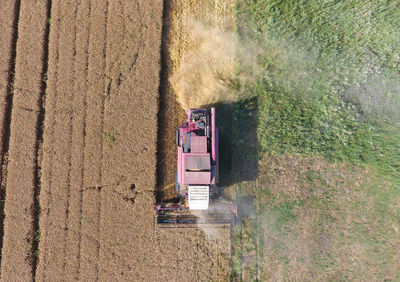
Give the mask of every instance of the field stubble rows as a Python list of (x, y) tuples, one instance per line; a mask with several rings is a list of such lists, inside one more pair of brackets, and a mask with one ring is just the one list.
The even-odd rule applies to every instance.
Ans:
[(1, 40), (2, 55), (1, 90), (2, 107), (0, 111), (2, 137), (2, 189), (5, 193), (4, 230), (1, 277), (6, 280), (56, 280), (62, 277), (68, 280), (153, 279), (184, 280), (205, 278), (220, 279), (229, 275), (229, 262), (226, 255), (214, 241), (208, 241), (201, 230), (170, 230), (154, 231), (153, 211), (155, 200), (158, 96), (163, 4), (161, 0), (124, 2), (108, 1), (8, 1), (1, 20), (5, 41)]

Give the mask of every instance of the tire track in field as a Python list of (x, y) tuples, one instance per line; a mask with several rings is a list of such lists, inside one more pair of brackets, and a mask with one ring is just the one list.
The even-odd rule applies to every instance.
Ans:
[(61, 1), (61, 12), (59, 20), (60, 24), (60, 36), (61, 40), (59, 44), (63, 47), (59, 53), (60, 73), (60, 77), (58, 81), (58, 100), (56, 103), (56, 112), (55, 119), (57, 126), (54, 133), (57, 138), (54, 144), (55, 150), (57, 151), (54, 165), (57, 173), (52, 175), (52, 181), (55, 186), (50, 188), (55, 191), (56, 199), (50, 203), (49, 207), (53, 210), (51, 218), (53, 222), (59, 220), (59, 224), (52, 231), (57, 234), (57, 238), (63, 238), (63, 242), (52, 247), (58, 249), (58, 254), (54, 255), (53, 259), (58, 261), (57, 270), (58, 274), (63, 269), (65, 264), (66, 242), (69, 211), (69, 206), (71, 183), (71, 155), (72, 133), (73, 103), (74, 94), (73, 83), (76, 46), (76, 29), (75, 24), (77, 9), (77, 1)]
[[(47, 103), (48, 113), (48, 117), (46, 121), (46, 133), (44, 137), (43, 176), (43, 191), (40, 195), (47, 196), (46, 212), (41, 223), (41, 228), (43, 232), (40, 248), (43, 254), (39, 262), (38, 279), (43, 280), (47, 279), (54, 280), (59, 276), (64, 261), (63, 250), (65, 235), (66, 208), (67, 204), (66, 201), (69, 188), (70, 153), (70, 126), (72, 115), (72, 106), (71, 67), (72, 61), (70, 58), (73, 53), (74, 39), (74, 35), (68, 28), (70, 27), (71, 17), (68, 12), (68, 8), (71, 2), (63, 1), (62, 3), (55, 1), (54, 6), (55, 7), (52, 21), (57, 23), (52, 28), (52, 37), (50, 40), (50, 55), (49, 66), (51, 71), (49, 75), (49, 86), (47, 91), (49, 103)], [(59, 45), (63, 47), (60, 51)], [(40, 201), (43, 202), (42, 196)]]
[(83, 192), (82, 207), (82, 235), (81, 248), (80, 279), (85, 280), (95, 280), (99, 275), (99, 258), (100, 240), (101, 234), (99, 234), (100, 192), (103, 184), (101, 173), (103, 148), (102, 143), (104, 138), (103, 133), (104, 106), (105, 64), (104, 51), (105, 43), (105, 32), (107, 9), (108, 1), (92, 1), (91, 15), (90, 20), (91, 31), (90, 32), (88, 76), (87, 115), (87, 125), (85, 150), (85, 163), (84, 184), (82, 188), (87, 187), (93, 187), (94, 189), (87, 189)]
[[(39, 260), (36, 275), (37, 280), (44, 281), (47, 279), (45, 271), (46, 268), (49, 263), (48, 256), (48, 245), (50, 241), (48, 238), (48, 232), (51, 227), (49, 218), (50, 208), (50, 204), (52, 200), (52, 180), (53, 168), (54, 152), (53, 145), (55, 141), (55, 134), (54, 136), (56, 104), (58, 94), (57, 90), (59, 70), (59, 48), (60, 36), (59, 32), (60, 28), (60, 22), (57, 21), (51, 25), (49, 37), (49, 70), (47, 76), (46, 103), (45, 108), (46, 113), (44, 123), (43, 149), (41, 184), (42, 183), (39, 203), (42, 208), (41, 216), (39, 220), (39, 227), (41, 231), (41, 239), (39, 243), (39, 248), (41, 251), (39, 254)], [(60, 5), (55, 1), (53, 2), (51, 13), (54, 19), (58, 19), (60, 16)]]
[(75, 92), (76, 64), (77, 42), (77, 25), (76, 23), (77, 19), (77, 15), (80, 2), (75, 1), (75, 7), (72, 7), (74, 10), (72, 18), (73, 26), (72, 32), (74, 37), (73, 42), (72, 67), (72, 73), (73, 83), (71, 99), (71, 107), (69, 123), (69, 136), (68, 145), (69, 149), (70, 156), (69, 154), (68, 171), (67, 180), (66, 203), (65, 215), (64, 238), (64, 259), (62, 272), (64, 277), (66, 277), (66, 265), (68, 260), (67, 255), (69, 251), (68, 239), (70, 230), (70, 201), (72, 185), (71, 184), (72, 165), (73, 139), (73, 121), (76, 111), (74, 100), (76, 95), (79, 95), (79, 93)]
[(74, 79), (74, 109), (72, 127), (72, 150), (71, 165), (70, 206), (69, 217), (67, 225), (68, 233), (66, 239), (66, 251), (64, 267), (64, 277), (68, 280), (79, 280), (80, 258), (81, 241), (82, 207), (84, 168), (85, 145), (86, 141), (85, 133), (86, 129), (86, 94), (88, 70), (88, 54), (90, 22), (86, 20), (90, 15), (90, 1), (80, 1), (78, 7), (76, 19), (76, 23), (80, 23), (76, 28), (76, 44), (79, 48), (75, 48)]
[[(102, 135), (106, 134), (105, 133), (105, 124), (104, 120), (106, 103), (107, 93), (107, 88), (108, 88), (106, 80), (107, 62), (107, 33), (109, 28), (109, 24), (108, 19), (109, 20), (108, 14), (109, 8), (109, 1), (106, 1), (105, 16), (105, 30), (103, 50), (103, 75), (104, 73), (103, 82), (103, 86), (104, 90), (103, 94), (103, 98), (101, 101), (101, 121)], [(103, 241), (99, 238), (101, 237), (101, 225), (102, 203), (102, 188), (100, 188), (98, 192), (99, 194), (98, 213), (98, 217), (97, 221), (98, 223), (97, 236), (98, 240)], [(101, 152), (100, 161), (101, 159), (99, 170), (99, 178), (102, 186), (106, 183), (103, 178), (103, 173), (102, 173), (104, 157), (104, 138), (102, 138), (100, 152)], [(97, 267), (96, 280), (99, 280), (100, 274), (100, 249), (101, 247), (99, 243), (97, 253)]]
[[(49, 65), (50, 65), (47, 82), (46, 112), (45, 121), (45, 130), (43, 145), (43, 157), (42, 161), (43, 165), (42, 170), (42, 190), (40, 194), (40, 206), (43, 208), (41, 217), (39, 221), (39, 225), (42, 237), (39, 243), (39, 247), (41, 251), (39, 257), (39, 263), (36, 275), (39, 281), (45, 281), (47, 278), (44, 270), (49, 262), (47, 258), (47, 253), (48, 249), (47, 245), (49, 241), (47, 235), (50, 225), (49, 217), (50, 211), (50, 204), (52, 200), (52, 182), (53, 166), (51, 165), (46, 166), (45, 164), (52, 164), (54, 159), (53, 149), (52, 146), (55, 141), (54, 133), (55, 123), (55, 115), (56, 103), (58, 94), (57, 90), (59, 66), (59, 47), (60, 36), (59, 32), (60, 28), (60, 24), (58, 20), (56, 25), (52, 24), (49, 41)], [(60, 6), (54, 3), (52, 12), (53, 18), (59, 18), (60, 12)]]
[[(77, 260), (78, 260), (78, 274), (77, 272), (78, 279), (80, 278), (81, 262), (82, 238), (82, 224), (83, 212), (82, 208), (83, 200), (83, 195), (85, 163), (86, 147), (86, 136), (87, 114), (87, 93), (88, 92), (84, 91), (84, 104), (83, 102), (84, 107), (83, 128), (83, 140), (82, 161), (81, 180), (80, 184), (79, 203), (79, 216), (80, 214), (79, 223), (79, 244)], [(84, 89), (87, 89), (88, 76), (89, 72), (88, 66), (89, 64), (89, 55), (88, 51), (90, 43), (90, 32), (91, 30), (90, 21), (88, 21), (88, 30), (86, 47), (87, 51), (85, 59), (86, 66), (85, 71), (86, 76), (85, 77)], [(88, 5), (88, 15), (91, 16), (91, 5), (89, 0)]]
[(5, 3), (0, 12), (0, 25), (3, 29), (2, 39), (0, 43), (0, 70), (0, 97), (2, 105), (0, 109), (0, 131), (1, 135), (0, 140), (0, 221), (0, 272), (1, 274), (3, 240), (4, 232), (4, 217), (5, 219), (4, 207), (6, 192), (7, 156), (9, 145), (11, 118), (13, 91), (12, 92), (13, 86), (15, 69), (16, 53), (16, 49), (18, 34), (18, 27), (20, 8), (20, 0), (16, 0), (13, 4), (12, 0)]

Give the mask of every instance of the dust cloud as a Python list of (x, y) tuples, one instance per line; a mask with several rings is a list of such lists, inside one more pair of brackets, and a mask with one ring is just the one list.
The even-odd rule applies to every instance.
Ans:
[(183, 21), (183, 28), (189, 31), (187, 41), (190, 42), (186, 51), (182, 54), (178, 68), (174, 71), (170, 80), (172, 86), (176, 94), (179, 104), (185, 109), (206, 107), (219, 102), (231, 102), (236, 100), (240, 82), (247, 78), (239, 73), (238, 65), (249, 65), (253, 62), (257, 52), (253, 45), (246, 46), (239, 46), (238, 39), (234, 32), (225, 31), (217, 27), (208, 26), (199, 21), (189, 19)]

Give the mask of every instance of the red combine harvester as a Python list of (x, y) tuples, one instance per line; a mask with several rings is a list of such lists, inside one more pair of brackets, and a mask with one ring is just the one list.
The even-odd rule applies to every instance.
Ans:
[(180, 125), (177, 131), (176, 137), (176, 141), (178, 148), (176, 182), (176, 188), (177, 196), (174, 201), (169, 203), (165, 202), (161, 203), (156, 206), (156, 221), (158, 226), (163, 227), (186, 225), (186, 226), (204, 224), (236, 224), (237, 212), (236, 206), (230, 202), (222, 200), (221, 194), (222, 190), (218, 185), (219, 180), (218, 157), (218, 129), (215, 122), (215, 107), (210, 110), (206, 109), (191, 109), (187, 111), (188, 116), (185, 122)]

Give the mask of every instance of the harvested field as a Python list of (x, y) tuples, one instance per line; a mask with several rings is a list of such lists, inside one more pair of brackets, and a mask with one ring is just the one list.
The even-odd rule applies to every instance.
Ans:
[[(0, 23), (2, 27), (0, 89), (0, 124), (1, 128), (0, 155), (2, 163), (0, 200), (5, 201), (5, 207), (0, 217), (0, 226), (4, 234), (1, 241), (1, 279), (7, 281), (32, 280), (44, 281), (71, 280), (185, 280), (227, 280), (230, 273), (230, 229), (209, 230), (206, 235), (202, 230), (190, 229), (154, 230), (154, 208), (157, 192), (174, 180), (176, 150), (173, 145), (176, 126), (181, 122), (184, 113), (178, 104), (168, 82), (169, 72), (176, 68), (179, 61), (175, 54), (187, 47), (182, 36), (176, 41), (176, 30), (181, 27), (182, 11), (196, 12), (206, 6), (209, 12), (219, 6), (223, 1), (173, 2), (159, 0), (122, 2), (102, 0), (90, 1), (16, 1), (7, 1), (1, 12)], [(223, 14), (234, 6), (224, 6), (219, 12)]]

